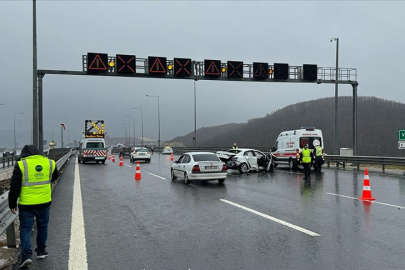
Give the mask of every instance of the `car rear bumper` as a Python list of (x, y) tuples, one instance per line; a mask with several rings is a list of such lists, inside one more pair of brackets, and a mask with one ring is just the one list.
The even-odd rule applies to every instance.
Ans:
[(149, 160), (152, 158), (148, 157), (131, 157), (132, 160)]
[(79, 157), (82, 159), (88, 161), (86, 160), (95, 161), (102, 161), (107, 159), (107, 157), (93, 157), (95, 156), (90, 157), (86, 156), (86, 157), (81, 156), (83, 157)]
[(211, 180), (226, 179), (227, 175), (227, 173), (226, 171), (224, 172), (216, 172), (206, 173), (202, 172), (198, 173), (193, 173), (188, 175), (189, 180)]

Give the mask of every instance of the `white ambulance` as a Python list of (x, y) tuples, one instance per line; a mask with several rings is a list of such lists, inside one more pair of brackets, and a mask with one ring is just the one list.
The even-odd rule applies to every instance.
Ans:
[(314, 127), (303, 127), (300, 129), (294, 130), (290, 130), (281, 132), (276, 141), (274, 146), (271, 150), (275, 159), (275, 167), (280, 164), (284, 164), (288, 165), (291, 169), (295, 169), (299, 166), (300, 153), (305, 144), (309, 144), (309, 149), (314, 150), (314, 141), (317, 140), (320, 142), (320, 146), (324, 149), (324, 142), (322, 132), (321, 130)]

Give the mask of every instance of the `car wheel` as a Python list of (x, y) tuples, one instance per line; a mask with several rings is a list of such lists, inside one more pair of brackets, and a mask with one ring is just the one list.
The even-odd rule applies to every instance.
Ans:
[(80, 158), (78, 156), (78, 162), (80, 165), (81, 161)]
[(186, 185), (189, 185), (191, 181), (189, 179), (187, 173), (185, 173), (184, 176), (184, 181)]
[(173, 181), (177, 179), (177, 178), (174, 173), (174, 171), (172, 168), (171, 173), (171, 180)]
[(242, 173), (246, 173), (248, 171), (248, 167), (246, 163), (242, 163), (239, 167), (239, 171)]
[(100, 162), (103, 164), (105, 164), (105, 160), (104, 160)]
[(224, 183), (225, 179), (218, 179), (218, 183), (220, 184)]
[(85, 164), (87, 162), (83, 159), (82, 158), (82, 163)]

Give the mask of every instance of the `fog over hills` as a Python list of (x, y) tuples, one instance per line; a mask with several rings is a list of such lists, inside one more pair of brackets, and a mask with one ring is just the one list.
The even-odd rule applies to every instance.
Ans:
[[(222, 125), (213, 127), (205, 127), (197, 130), (197, 147), (207, 146), (230, 147), (235, 142), (241, 147), (272, 147), (281, 131), (311, 126), (323, 130), (325, 151), (332, 154), (334, 150), (334, 131), (335, 103), (334, 97), (330, 97), (293, 104), (272, 112), (261, 118), (251, 119), (246, 123)], [(405, 129), (405, 104), (374, 97), (358, 96), (357, 141), (358, 146), (357, 155), (376, 156), (404, 156), (403, 150), (398, 150), (398, 129)], [(338, 148), (353, 148), (353, 98), (349, 96), (343, 96), (339, 98), (338, 119)], [(186, 135), (177, 137), (170, 141), (184, 144), (189, 147), (193, 146), (194, 131)]]

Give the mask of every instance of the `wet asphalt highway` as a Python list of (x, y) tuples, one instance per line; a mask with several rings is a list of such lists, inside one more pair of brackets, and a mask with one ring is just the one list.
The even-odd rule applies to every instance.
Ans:
[[(49, 257), (42, 261), (34, 261), (30, 269), (237, 269), (402, 269), (405, 264), (404, 248), (405, 220), (405, 177), (401, 175), (387, 175), (375, 171), (369, 173), (372, 194), (377, 200), (371, 203), (358, 200), (363, 190), (364, 171), (325, 168), (320, 174), (312, 173), (312, 180), (305, 182), (301, 170), (293, 171), (280, 167), (273, 172), (248, 173), (243, 175), (236, 171), (230, 171), (224, 184), (196, 181), (187, 187), (182, 180), (170, 181), (170, 157), (154, 153), (151, 163), (140, 163), (142, 180), (134, 181), (136, 164), (132, 164), (125, 158), (123, 168), (108, 160), (106, 164), (75, 164), (77, 159), (72, 159), (54, 192), (48, 240)], [(75, 166), (79, 167), (85, 241), (81, 248), (70, 243), (77, 230), (71, 231), (72, 218), (76, 221), (77, 215), (72, 209), (75, 192)], [(77, 261), (87, 259), (87, 263)], [(31, 241), (35, 242), (35, 233)]]

